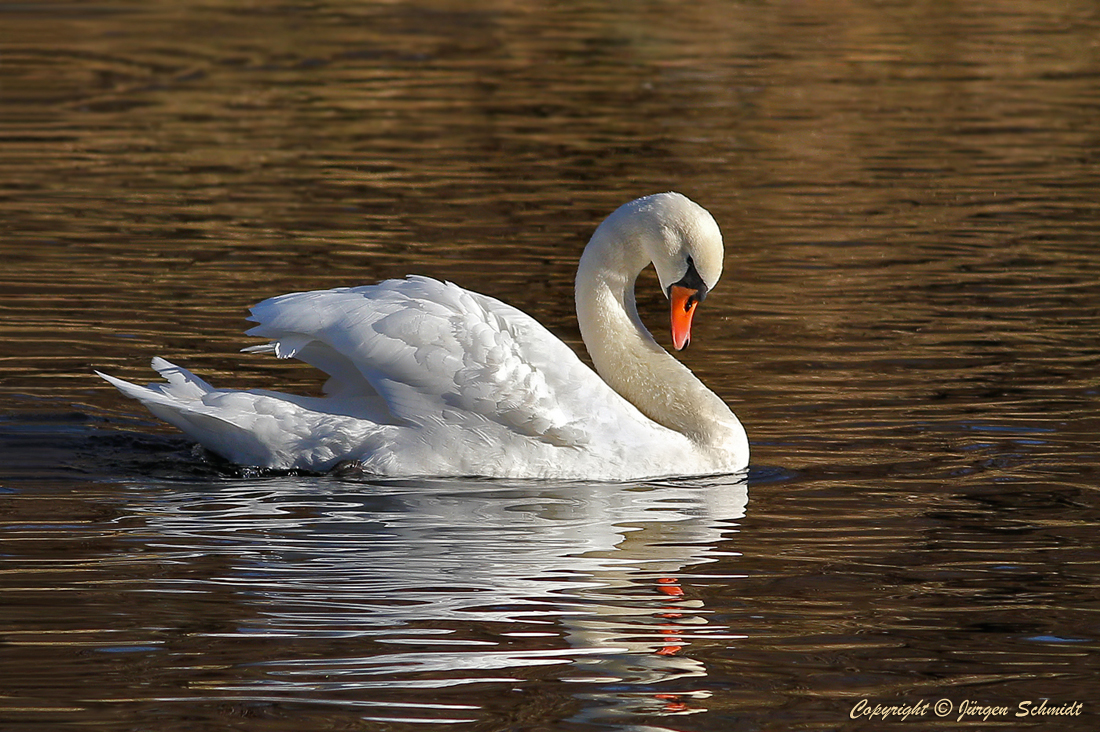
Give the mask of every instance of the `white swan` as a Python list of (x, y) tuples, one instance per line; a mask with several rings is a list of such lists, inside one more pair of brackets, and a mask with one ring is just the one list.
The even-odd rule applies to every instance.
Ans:
[(572, 350), (527, 314), (492, 298), (419, 275), (369, 286), (287, 294), (253, 306), (249, 334), (268, 338), (272, 342), (244, 350), (299, 358), (330, 374), (321, 398), (258, 390), (241, 392), (216, 389), (184, 369), (157, 358), (152, 365), (169, 382), (143, 387), (100, 373), (103, 378), (212, 451), (238, 464), (278, 469), (328, 470), (343, 462), (357, 462), (366, 474), (388, 476), (472, 476), (608, 480), (731, 473), (747, 467), (749, 451), (745, 430), (726, 404), (656, 342), (639, 319), (634, 298), (635, 279), (651, 261), (670, 300), (673, 344), (678, 350), (688, 343), (694, 307), (716, 283), (722, 270), (723, 250), (720, 228), (705, 209), (676, 192), (643, 197), (620, 207), (598, 227), (582, 255), (576, 281), (576, 306), (581, 332), (598, 374), (585, 366)]

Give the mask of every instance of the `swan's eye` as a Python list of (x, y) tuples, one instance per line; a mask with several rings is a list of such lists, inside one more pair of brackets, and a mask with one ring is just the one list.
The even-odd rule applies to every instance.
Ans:
[(669, 286), (668, 293), (671, 299), (672, 287), (680, 287), (694, 292), (685, 303), (685, 311), (687, 311), (696, 304), (705, 299), (708, 289), (705, 283), (699, 274), (694, 264), (692, 257), (687, 257), (687, 270), (685, 274), (681, 279)]

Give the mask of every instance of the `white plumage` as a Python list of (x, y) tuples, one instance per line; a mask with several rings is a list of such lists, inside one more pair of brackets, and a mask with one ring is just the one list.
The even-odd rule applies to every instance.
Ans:
[[(743, 429), (726, 406), (656, 343), (640, 323), (633, 302), (633, 281), (650, 259), (670, 259), (655, 263), (665, 291), (694, 273), (704, 291), (716, 281), (721, 268), (721, 237), (707, 212), (679, 194), (658, 194), (622, 206), (598, 229), (585, 252), (577, 286), (578, 310), (587, 346), (603, 379), (533, 318), (493, 298), (425, 277), (413, 276), (369, 286), (287, 294), (254, 305), (250, 335), (268, 338), (270, 343), (244, 350), (303, 360), (330, 375), (321, 398), (257, 390), (242, 392), (216, 389), (189, 372), (158, 358), (152, 364), (168, 382), (142, 387), (104, 374), (99, 375), (211, 450), (236, 463), (269, 468), (324, 471), (355, 460), (365, 473), (389, 476), (474, 476), (618, 480), (644, 477), (734, 472), (747, 465), (748, 451)], [(654, 384), (666, 383), (664, 409), (661, 394), (653, 394)]]

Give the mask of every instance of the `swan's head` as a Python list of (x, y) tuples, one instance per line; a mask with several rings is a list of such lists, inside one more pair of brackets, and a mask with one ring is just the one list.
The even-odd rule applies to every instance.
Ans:
[(708, 211), (681, 194), (669, 192), (643, 197), (621, 206), (602, 224), (615, 230), (621, 239), (640, 249), (654, 265), (662, 290), (670, 300), (672, 340), (675, 349), (680, 350), (688, 345), (693, 314), (697, 305), (716, 284), (722, 272), (724, 250), (720, 229)]

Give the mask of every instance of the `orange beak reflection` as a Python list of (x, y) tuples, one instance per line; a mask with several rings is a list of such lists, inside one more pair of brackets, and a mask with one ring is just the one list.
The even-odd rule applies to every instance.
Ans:
[(698, 302), (698, 290), (678, 285), (672, 285), (669, 292), (670, 300), (671, 330), (673, 347), (678, 351), (686, 347), (690, 342), (690, 331), (694, 312)]

